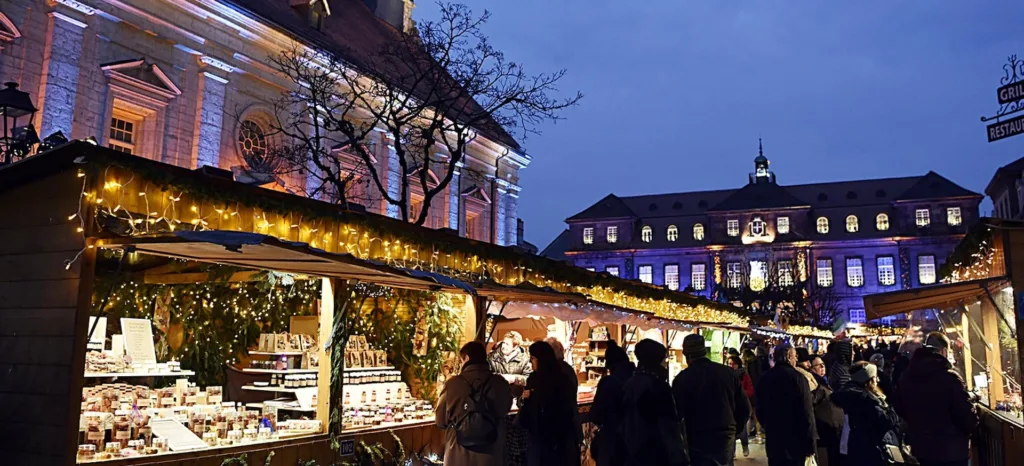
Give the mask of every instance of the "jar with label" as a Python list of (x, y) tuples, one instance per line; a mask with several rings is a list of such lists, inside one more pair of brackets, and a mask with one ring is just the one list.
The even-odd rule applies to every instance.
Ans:
[(257, 428), (247, 428), (243, 430), (243, 441), (247, 443), (249, 442), (253, 442), (257, 440)]
[(219, 438), (226, 438), (227, 432), (229, 430), (227, 417), (225, 411), (221, 410), (215, 414), (214, 419), (214, 426)]
[(212, 447), (218, 445), (218, 436), (216, 432), (207, 432), (202, 434), (202, 438), (205, 444)]
[(219, 405), (223, 400), (223, 386), (206, 386), (207, 402), (210, 404), (215, 405)]
[(120, 410), (115, 412), (115, 418), (113, 428), (113, 439), (120, 444), (121, 448), (127, 448), (127, 442), (132, 439), (132, 423), (126, 412)]
[(143, 441), (145, 446), (150, 446), (152, 439), (152, 428), (149, 423), (150, 419), (150, 415), (143, 415), (139, 421), (137, 425), (137, 437), (140, 437)]
[(160, 389), (158, 393), (158, 398), (160, 401), (160, 407), (167, 408), (176, 406), (174, 395), (174, 390), (170, 388)]
[(93, 460), (96, 454), (96, 445), (92, 444), (82, 444), (84, 445), (79, 445), (77, 455), (77, 462), (81, 463), (84, 462), (88, 462)]
[(159, 453), (166, 453), (168, 450), (168, 443), (167, 439), (161, 438), (153, 438), (153, 446), (157, 451)]
[(118, 457), (120, 454), (122, 444), (118, 442), (108, 442), (105, 446), (105, 452), (109, 454), (114, 457)]
[(95, 446), (94, 452), (99, 450), (104, 447), (105, 433), (106, 429), (103, 425), (102, 416), (98, 414), (87, 414), (85, 417), (86, 430), (85, 432), (86, 442)]
[(197, 400), (198, 388), (194, 386), (190, 386), (185, 388), (184, 393), (184, 406), (191, 407), (197, 405)]
[(370, 403), (372, 404), (376, 404), (377, 402), (377, 392), (376, 390), (372, 390), (371, 392)]
[(266, 427), (259, 427), (257, 433), (257, 439), (260, 440), (269, 440), (271, 432), (271, 429)]
[(201, 438), (206, 431), (206, 416), (202, 412), (198, 410), (192, 414), (190, 420), (191, 429), (195, 434)]

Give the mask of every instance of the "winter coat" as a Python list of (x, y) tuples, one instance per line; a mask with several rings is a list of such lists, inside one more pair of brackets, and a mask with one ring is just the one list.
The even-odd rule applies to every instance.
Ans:
[(742, 390), (745, 395), (750, 402), (755, 396), (754, 385), (751, 376), (745, 371), (741, 370), (736, 374), (740, 379)]
[(844, 421), (843, 415), (843, 411), (832, 402), (831, 398), (833, 391), (826, 385), (820, 384), (811, 392), (812, 404), (814, 410), (816, 429), (819, 447), (831, 449), (838, 449), (839, 443)]
[(635, 371), (635, 365), (629, 361), (611, 369), (611, 374), (601, 378), (597, 386), (596, 393), (588, 417), (589, 421), (599, 428), (592, 441), (591, 452), (597, 466), (624, 466), (626, 462), (626, 451), (620, 430), (622, 426), (624, 386)]
[(908, 425), (908, 439), (915, 457), (922, 460), (958, 462), (969, 458), (971, 433), (978, 422), (977, 414), (961, 377), (941, 354), (928, 347), (922, 347), (915, 352), (897, 387), (895, 406)]
[[(677, 411), (671, 388), (663, 376), (639, 367), (624, 385), (622, 436), (627, 449), (627, 465), (632, 466), (684, 466), (689, 464), (686, 442), (686, 433)], [(678, 452), (673, 460), (671, 451)]]
[[(512, 394), (509, 385), (501, 376), (491, 373), (486, 363), (465, 364), (459, 375), (451, 378), (447, 381), (439, 398), (435, 412), (436, 425), (445, 432), (445, 445), (444, 466), (505, 466), (506, 416), (511, 408)], [(458, 444), (456, 438), (455, 425), (464, 413), (465, 404), (470, 398), (472, 387), (477, 387), (486, 398), (488, 407), (497, 422), (498, 434), (497, 441), (488, 448), (477, 451), (470, 451)]]
[[(576, 370), (567, 362), (561, 360), (561, 366), (562, 370), (571, 381), (572, 385), (573, 399), (578, 400), (579, 379)], [(577, 434), (576, 439), (577, 444), (582, 443), (583, 438), (582, 425), (582, 421), (577, 408), (574, 412), (573, 422), (575, 434)]]
[(567, 466), (578, 465), (580, 461), (580, 451), (574, 424), (578, 411), (574, 386), (561, 366), (533, 372), (527, 380), (526, 389), (530, 391), (530, 396), (520, 400), (520, 410), (515, 423), (529, 432), (529, 437), (527, 453), (529, 466)]
[(734, 442), (737, 428), (744, 425), (750, 416), (750, 407), (743, 390), (740, 380), (732, 369), (727, 366), (716, 363), (705, 357), (689, 361), (689, 366), (678, 374), (672, 384), (672, 389), (678, 410), (686, 426), (687, 438), (691, 451), (697, 451), (713, 455), (734, 447)]
[(766, 452), (770, 461), (801, 461), (815, 453), (816, 425), (808, 380), (791, 365), (784, 363), (778, 363), (763, 376), (760, 385), (756, 387), (757, 409), (757, 417), (766, 434)]
[(742, 357), (744, 367), (750, 378), (752, 383), (755, 387), (758, 384), (763, 373), (761, 369), (760, 360), (756, 356)]
[(502, 346), (506, 343), (502, 342), (494, 348), (488, 358), (488, 362), (492, 371), (497, 374), (514, 375), (521, 376), (520, 386), (525, 382), (532, 369), (531, 364), (530, 357), (526, 349), (522, 346), (517, 347), (510, 355), (506, 356), (502, 350)]
[(834, 390), (841, 390), (850, 380), (849, 370), (851, 363), (851, 356), (853, 353), (853, 348), (851, 343), (847, 341), (838, 341), (835, 345), (836, 356), (833, 362), (827, 367), (828, 373), (829, 386)]
[(851, 382), (840, 391), (832, 394), (831, 400), (842, 409), (847, 419), (849, 430), (846, 459), (847, 464), (859, 466), (880, 466), (888, 464), (885, 451), (886, 445), (899, 445), (898, 427), (899, 419), (895, 412), (884, 399), (870, 392), (861, 386)]

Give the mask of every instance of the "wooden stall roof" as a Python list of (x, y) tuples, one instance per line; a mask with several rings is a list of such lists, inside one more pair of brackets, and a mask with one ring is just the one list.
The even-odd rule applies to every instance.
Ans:
[(918, 310), (939, 308), (965, 300), (979, 299), (987, 293), (995, 291), (1009, 284), (1008, 278), (1002, 277), (991, 278), (947, 284), (868, 295), (863, 298), (867, 321), (902, 313)]
[(500, 284), (490, 280), (472, 283), (477, 294), (498, 301), (514, 301), (556, 303), (582, 303), (587, 301), (587, 297), (581, 294), (563, 292), (545, 287), (540, 287), (528, 282), (521, 283), (514, 286)]
[(291, 242), (260, 234), (232, 231), (180, 231), (170, 235), (160, 235), (152, 237), (137, 237), (122, 242), (108, 243), (104, 247), (119, 248), (130, 248), (139, 252), (186, 260), (292, 273), (361, 281), (400, 288), (436, 291), (444, 289), (460, 291), (473, 294), (473, 288), (463, 282), (438, 274), (394, 267), (371, 260), (360, 259), (347, 254), (331, 253), (311, 247), (304, 243)]

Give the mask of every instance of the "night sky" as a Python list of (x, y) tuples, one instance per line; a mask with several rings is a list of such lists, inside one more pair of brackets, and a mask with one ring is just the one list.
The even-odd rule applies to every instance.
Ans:
[[(479, 13), (488, 8), (493, 16), (485, 29), (496, 46), (532, 71), (569, 70), (562, 86), (567, 92), (578, 89), (586, 95), (579, 106), (564, 113), (566, 120), (544, 127), (543, 134), (520, 141), (535, 160), (521, 175), (520, 217), (526, 222), (526, 239), (543, 249), (565, 226), (564, 219), (611, 193), (626, 195), (742, 187), (753, 165), (759, 135), (780, 183), (788, 184), (924, 174), (930, 169), (974, 191), (981, 192), (997, 167), (1024, 155), (1024, 135), (989, 144), (980, 116), (997, 112), (996, 92), (1008, 54), (1024, 54), (1024, 2), (1013, 0), (722, 1), (709, 0), (461, 0)], [(419, 21), (435, 18), (438, 10), (431, 0), (419, 0), (413, 17)], [(991, 212), (990, 202), (982, 204), (983, 215)]]

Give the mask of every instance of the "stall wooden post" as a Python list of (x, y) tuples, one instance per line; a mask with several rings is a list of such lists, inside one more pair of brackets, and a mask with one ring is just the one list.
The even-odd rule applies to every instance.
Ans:
[(316, 417), (322, 421), (324, 432), (328, 432), (330, 417), (332, 392), (331, 387), (331, 349), (324, 344), (330, 340), (334, 325), (335, 287), (332, 279), (322, 278), (319, 316), (319, 337), (317, 341), (319, 358), (318, 375), (319, 380), (317, 394)]
[(968, 390), (974, 390), (973, 367), (973, 363), (970, 340), (971, 336), (970, 327), (969, 308), (963, 305), (961, 313), (961, 340), (964, 344), (963, 353), (963, 358), (965, 373), (965, 380)]
[(989, 348), (986, 352), (986, 364), (990, 375), (989, 388), (989, 404), (994, 405), (1004, 399), (1004, 386), (1002, 366), (999, 347), (1000, 343), (997, 310), (990, 300), (983, 299), (981, 303), (981, 312), (983, 333), (986, 344)]
[(484, 296), (475, 296), (473, 300), (474, 308), (474, 313), (476, 321), (476, 333), (475, 337), (476, 341), (480, 341), (486, 345), (488, 335), (486, 321), (487, 323), (487, 308), (489, 300)]

